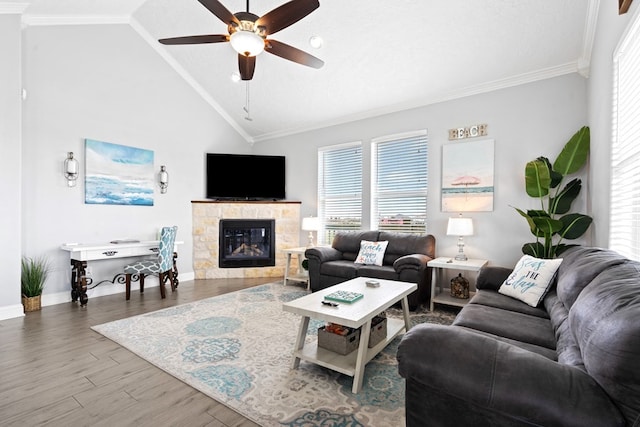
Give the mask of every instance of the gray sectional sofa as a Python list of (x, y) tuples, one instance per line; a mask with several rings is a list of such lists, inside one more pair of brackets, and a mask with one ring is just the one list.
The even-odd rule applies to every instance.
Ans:
[(629, 260), (612, 251), (597, 248), (575, 247), (562, 254), (563, 260), (557, 272), (556, 282), (538, 307), (533, 307), (496, 291), (512, 270), (498, 267), (486, 267), (480, 271), (477, 281), (478, 292), (460, 312), (451, 326), (423, 324), (414, 327), (402, 337), (397, 354), (400, 374), (406, 379), (406, 426), (640, 426), (640, 263)]
[[(338, 232), (334, 238), (331, 247), (314, 247), (306, 249), (305, 256), (308, 261), (308, 268), (311, 291), (316, 291), (358, 277), (368, 277), (409, 282), (417, 284), (418, 289), (408, 296), (410, 309), (416, 309), (420, 304), (428, 302), (431, 284), (431, 274), (426, 262), (435, 258), (435, 238), (431, 235), (419, 235), (378, 231), (360, 231), (356, 232)], [(358, 264), (354, 263), (360, 249), (360, 244), (362, 240), (369, 241), (388, 241), (382, 266)]]

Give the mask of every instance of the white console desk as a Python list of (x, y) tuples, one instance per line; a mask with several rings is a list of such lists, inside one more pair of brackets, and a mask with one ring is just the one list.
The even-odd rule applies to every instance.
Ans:
[[(71, 297), (74, 302), (80, 299), (81, 305), (85, 305), (88, 301), (87, 292), (87, 285), (92, 285), (92, 279), (86, 277), (86, 269), (88, 261), (93, 261), (117, 258), (134, 257), (146, 257), (158, 254), (159, 240), (152, 241), (145, 241), (114, 243), (88, 244), (64, 244), (59, 248), (69, 253), (72, 272), (71, 277)], [(178, 285), (177, 254), (177, 245), (184, 243), (176, 241), (174, 246), (173, 263), (174, 276), (176, 280), (175, 284)], [(92, 286), (94, 287), (104, 282), (119, 283), (125, 284), (125, 277), (124, 273), (119, 273), (111, 280), (104, 280)], [(136, 276), (133, 280), (139, 280)]]

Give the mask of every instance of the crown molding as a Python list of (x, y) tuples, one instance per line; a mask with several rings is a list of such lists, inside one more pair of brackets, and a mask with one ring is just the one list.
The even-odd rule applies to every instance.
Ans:
[(0, 14), (22, 14), (26, 9), (29, 5), (29, 3), (19, 2), (4, 2), (0, 4)]
[(502, 79), (463, 88), (459, 90), (444, 93), (431, 97), (393, 105), (377, 109), (370, 110), (356, 114), (343, 116), (339, 119), (326, 121), (312, 126), (262, 134), (253, 138), (254, 142), (265, 141), (310, 131), (390, 114), (471, 96), (495, 91), (573, 73), (579, 72), (579, 62), (572, 62), (561, 65)]

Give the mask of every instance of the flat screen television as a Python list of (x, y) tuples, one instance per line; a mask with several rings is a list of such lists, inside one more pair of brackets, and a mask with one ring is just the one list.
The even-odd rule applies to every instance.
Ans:
[(280, 200), (285, 199), (285, 156), (230, 154), (207, 153), (206, 158), (206, 197), (210, 199), (239, 200)]

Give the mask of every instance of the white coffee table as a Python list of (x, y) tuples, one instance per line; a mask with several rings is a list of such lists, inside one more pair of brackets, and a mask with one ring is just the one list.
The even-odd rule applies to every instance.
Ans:
[[(352, 393), (358, 393), (362, 386), (365, 365), (379, 353), (391, 341), (401, 332), (410, 328), (410, 322), (407, 295), (417, 289), (417, 285), (413, 283), (376, 279), (381, 285), (376, 288), (367, 287), (365, 281), (371, 279), (362, 277), (350, 280), (283, 304), (283, 310), (297, 314), (302, 316), (294, 350), (292, 368), (297, 369), (302, 359), (353, 377)], [(344, 355), (319, 347), (316, 341), (305, 345), (305, 341), (310, 317), (354, 328), (362, 327), (357, 351)], [(387, 337), (370, 349), (368, 346), (372, 318), (384, 311), (400, 300), (403, 311), (404, 320), (387, 318)], [(322, 302), (325, 296), (337, 290), (342, 290), (362, 293), (365, 297), (353, 303), (340, 303), (338, 307), (324, 306)]]

